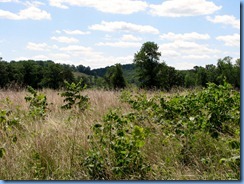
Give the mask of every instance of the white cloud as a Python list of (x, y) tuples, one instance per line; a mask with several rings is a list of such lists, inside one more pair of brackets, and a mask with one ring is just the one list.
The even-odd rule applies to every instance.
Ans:
[(37, 7), (43, 5), (45, 5), (45, 3), (38, 1), (27, 1), (23, 3), (25, 6), (30, 7)]
[(72, 6), (89, 7), (94, 8), (102, 12), (117, 14), (131, 14), (136, 12), (143, 11), (148, 7), (148, 5), (145, 1), (135, 0), (109, 0), (49, 0), (50, 5), (53, 6), (57, 6), (55, 7), (66, 9), (70, 7), (68, 6)]
[(120, 21), (110, 22), (102, 21), (101, 24), (97, 24), (89, 26), (89, 29), (94, 30), (109, 32), (121, 31), (130, 32), (148, 33), (155, 34), (159, 34), (159, 30), (151, 26), (147, 25), (139, 25), (126, 22)]
[(65, 51), (76, 52), (92, 52), (92, 48), (90, 47), (86, 47), (79, 45), (68, 45), (70, 46), (60, 48), (61, 51)]
[(210, 59), (211, 58), (210, 55), (186, 55), (181, 58), (186, 59), (195, 59), (193, 60), (197, 59), (195, 60), (204, 59)]
[(53, 6), (63, 9), (68, 9), (68, 6), (66, 6), (62, 4), (63, 2), (59, 0), (49, 0), (50, 5)]
[(122, 38), (123, 41), (141, 41), (142, 39), (142, 38), (134, 36), (135, 35), (125, 34), (127, 35), (123, 35)]
[(100, 42), (95, 45), (100, 46), (106, 46), (115, 47), (128, 48), (135, 47), (139, 47), (143, 44), (142, 43), (136, 42), (128, 42), (120, 41), (118, 42)]
[(219, 10), (223, 7), (215, 5), (213, 2), (205, 0), (165, 0), (167, 1), (163, 1), (163, 3), (159, 5), (150, 5), (150, 14), (158, 16), (174, 17), (191, 16), (205, 15), (212, 14), (218, 10)]
[(175, 63), (173, 67), (174, 67), (179, 70), (183, 70), (192, 69), (193, 67), (198, 65), (198, 64), (190, 62), (178, 62), (176, 63)]
[(57, 42), (66, 43), (75, 43), (79, 42), (79, 40), (75, 38), (62, 36), (58, 37), (53, 37), (55, 36), (51, 37), (51, 39), (57, 41)]
[(57, 53), (55, 54), (50, 54), (50, 57), (54, 59), (52, 60), (66, 60), (70, 59), (70, 55), (63, 53)]
[(162, 49), (161, 47), (160, 51), (164, 59), (165, 58), (174, 58), (182, 56), (181, 55), (181, 53), (174, 50), (169, 50), (171, 49), (166, 50), (168, 49)]
[(20, 19), (18, 15), (15, 14), (8, 11), (2, 10), (0, 10), (0, 18), (11, 19), (16, 20)]
[(169, 33), (161, 35), (160, 37), (161, 39), (172, 40), (205, 40), (210, 39), (210, 36), (207, 34), (201, 34), (194, 32), (191, 33), (177, 34), (170, 32)]
[(50, 58), (49, 58), (45, 55), (35, 55), (37, 56), (23, 57), (19, 57), (12, 59), (16, 61), (25, 60), (50, 60)]
[(166, 50), (176, 50), (184, 54), (196, 54), (194, 53), (203, 54), (208, 54), (219, 53), (220, 51), (216, 49), (212, 49), (208, 47), (208, 45), (203, 44), (199, 44), (195, 42), (189, 41), (184, 41), (176, 40), (176, 41), (168, 43), (162, 44), (161, 43), (160, 48), (163, 52), (164, 48)]
[(75, 30), (64, 30), (63, 29), (64, 33), (71, 35), (86, 35), (91, 33), (89, 31), (83, 32), (85, 31)]
[(92, 49), (91, 47), (87, 47), (80, 45), (68, 45), (70, 46), (60, 48), (59, 50), (66, 54), (68, 54), (72, 56), (73, 57), (85, 57), (90, 58), (90, 57), (94, 58), (99, 57), (103, 54), (101, 52), (97, 52)]
[(4, 3), (15, 2), (19, 2), (19, 0), (0, 0), (0, 3)]
[(18, 0), (0, 0), (0, 3), (18, 3), (20, 1)]
[(217, 40), (222, 41), (224, 42), (226, 46), (236, 47), (240, 47), (240, 34), (232, 34), (234, 35), (230, 35), (220, 36), (216, 37)]
[(31, 50), (42, 51), (47, 50), (48, 45), (45, 43), (38, 43), (28, 42), (27, 47), (27, 49)]
[(2, 10), (0, 10), (0, 18), (10, 19), (15, 20), (23, 20), (27, 19), (38, 20), (46, 19), (50, 20), (51, 19), (51, 15), (47, 12), (36, 7), (29, 7), (25, 9), (20, 11), (20, 12), (16, 14), (8, 11)]
[(56, 45), (49, 46), (48, 44), (44, 43), (40, 43), (28, 42), (26, 48), (30, 50), (41, 51), (49, 51), (51, 49), (58, 49), (58, 46)]
[(205, 62), (206, 60), (210, 60), (215, 61), (218, 57), (219, 53), (220, 55), (222, 51), (209, 47), (209, 45), (203, 44), (199, 44), (195, 42), (189, 41), (175, 40), (175, 41), (168, 43), (166, 43), (159, 45), (159, 50), (161, 53), (161, 58), (167, 62), (171, 62), (169, 63), (175, 62), (174, 67), (178, 69), (189, 69), (193, 67), (189, 67), (193, 65), (195, 66), (200, 64), (196, 63), (192, 63), (191, 65), (185, 65), (181, 62), (185, 63), (190, 61), (194, 61), (198, 62), (200, 61)]
[(31, 59), (36, 60), (50, 60), (50, 58), (45, 55), (37, 55), (32, 57), (31, 58)]
[(206, 17), (207, 20), (214, 23), (220, 23), (222, 24), (229, 25), (237, 29), (240, 29), (240, 20), (235, 17), (231, 15), (219, 15), (215, 16), (214, 18), (212, 18), (209, 16)]
[(56, 30), (55, 33), (60, 34), (62, 33), (60, 30)]
[(99, 68), (113, 65), (117, 63), (126, 64), (132, 63), (133, 61), (133, 56), (121, 56), (117, 57), (111, 56), (106, 56), (102, 54), (103, 55), (95, 56), (90, 56), (92, 57), (82, 59), (79, 63), (86, 66), (90, 66), (92, 69), (97, 68)]

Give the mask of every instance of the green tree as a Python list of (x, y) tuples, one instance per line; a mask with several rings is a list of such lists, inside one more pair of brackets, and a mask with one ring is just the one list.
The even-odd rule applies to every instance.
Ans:
[(8, 63), (4, 61), (0, 60), (0, 87), (4, 87), (9, 81), (8, 72)]
[(233, 83), (234, 87), (239, 88), (240, 88), (240, 71), (241, 73), (240, 66), (240, 58), (236, 60), (236, 62), (233, 67), (234, 75), (234, 85)]
[(147, 42), (143, 44), (139, 52), (137, 52), (134, 56), (134, 62), (136, 65), (138, 69), (139, 77), (139, 82), (141, 83), (141, 87), (150, 88), (158, 88), (160, 87), (160, 83), (158, 80), (157, 76), (160, 68), (159, 65), (159, 58), (161, 55), (160, 51), (159, 53), (158, 50), (159, 48), (157, 44), (153, 42)]
[(233, 85), (235, 80), (234, 71), (233, 65), (231, 61), (232, 59), (232, 58), (228, 56), (222, 59), (219, 59), (217, 65), (218, 81), (221, 85), (223, 82), (225, 78), (227, 82)]
[(117, 64), (113, 66), (108, 69), (105, 76), (105, 80), (106, 80), (110, 88), (117, 89), (121, 89), (126, 87), (126, 82), (123, 76), (123, 73), (122, 68), (120, 64)]
[(217, 84), (217, 70), (215, 65), (211, 64), (207, 65), (206, 64), (205, 70), (206, 68), (207, 81), (213, 83)]
[(202, 86), (206, 87), (207, 81), (208, 83), (207, 78), (207, 74), (205, 68), (200, 66), (196, 66), (194, 67), (196, 74), (196, 85), (198, 86)]

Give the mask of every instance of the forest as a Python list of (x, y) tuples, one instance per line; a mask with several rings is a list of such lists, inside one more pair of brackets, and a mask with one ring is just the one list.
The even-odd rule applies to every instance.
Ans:
[[(169, 66), (164, 62), (160, 62), (157, 54), (152, 60), (156, 59), (156, 61), (145, 62), (141, 64), (135, 60), (134, 63), (124, 65), (118, 64), (98, 69), (91, 69), (88, 65), (88, 67), (81, 65), (76, 66), (72, 65), (56, 63), (52, 61), (38, 61), (28, 60), (7, 62), (2, 59), (0, 61), (0, 87), (5, 88), (13, 85), (21, 87), (31, 86), (35, 89), (44, 89), (42, 88), (58, 89), (64, 87), (64, 81), (73, 82), (78, 82), (81, 78), (89, 88), (99, 88), (110, 89), (123, 88), (127, 86), (135, 86), (140, 88), (157, 89), (169, 91), (173, 88), (179, 87), (183, 88), (206, 87), (209, 82), (217, 84), (222, 84), (224, 79), (229, 83), (233, 85), (233, 88), (240, 89), (240, 58), (233, 62), (230, 56), (218, 59), (217, 65), (209, 64), (204, 67), (200, 66), (196, 66), (192, 69), (186, 70), (177, 70), (173, 67)], [(145, 61), (150, 58), (147, 56), (139, 56), (139, 53), (137, 57)], [(146, 47), (152, 48), (151, 43), (157, 47), (155, 43), (147, 42)], [(125, 84), (116, 84), (116, 79), (119, 83), (120, 81)], [(153, 51), (157, 52), (157, 48), (154, 48)], [(144, 52), (142, 49), (140, 53)]]
[(0, 66), (0, 179), (5, 180), (240, 180), (241, 176), (240, 163), (240, 58), (233, 62), (230, 56), (217, 60), (217, 65), (196, 66), (190, 70), (177, 70), (159, 59), (161, 55), (155, 42), (146, 42), (134, 56), (133, 64), (122, 65), (118, 64), (104, 68), (94, 69), (80, 65), (77, 66), (57, 63), (52, 61), (38, 61), (28, 60), (7, 62), (1, 59)]

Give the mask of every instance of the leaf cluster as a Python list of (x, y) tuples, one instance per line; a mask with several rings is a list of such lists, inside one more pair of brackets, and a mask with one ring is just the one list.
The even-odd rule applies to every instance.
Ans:
[(29, 113), (32, 117), (36, 118), (37, 117), (44, 117), (46, 116), (47, 106), (48, 106), (47, 99), (45, 94), (39, 93), (34, 89), (30, 86), (29, 87), (28, 85), (27, 90), (29, 93), (30, 94), (25, 97), (26, 102), (30, 102), (29, 107), (30, 108)]
[(137, 177), (133, 179), (145, 179), (147, 173), (150, 169), (150, 165), (146, 163), (143, 155), (141, 151), (142, 147), (145, 145), (145, 141), (149, 134), (149, 130), (135, 124), (131, 123), (136, 119), (131, 114), (119, 116), (116, 112), (110, 112), (104, 117), (103, 121), (104, 123), (97, 124), (93, 126), (93, 134), (90, 138), (91, 149), (88, 153), (88, 157), (85, 159), (84, 164), (88, 170), (91, 179), (125, 179)]
[(65, 109), (70, 109), (74, 107), (78, 107), (79, 110), (83, 110), (87, 109), (89, 104), (89, 100), (88, 96), (82, 96), (80, 92), (85, 89), (86, 89), (86, 85), (82, 86), (82, 80), (80, 80), (77, 84), (73, 82), (71, 83), (65, 81), (65, 91), (62, 93), (61, 94), (62, 97), (65, 97), (64, 102), (66, 103), (60, 108)]

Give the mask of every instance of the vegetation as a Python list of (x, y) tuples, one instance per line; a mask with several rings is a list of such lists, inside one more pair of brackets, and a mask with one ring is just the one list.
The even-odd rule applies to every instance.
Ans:
[(116, 64), (115, 66), (109, 68), (106, 73), (105, 75), (105, 79), (107, 82), (110, 88), (115, 89), (122, 89), (126, 87), (126, 83), (124, 78), (123, 76), (123, 72), (120, 64)]
[[(158, 91), (138, 91), (125, 89), (121, 91), (86, 90), (82, 87), (79, 95), (90, 97), (84, 103), (89, 102), (90, 106), (85, 112), (72, 108), (65, 113), (62, 109), (64, 99), (70, 98), (75, 99), (77, 94), (60, 96), (58, 94), (66, 94), (67, 90), (58, 92), (53, 90), (36, 91), (32, 89), (15, 91), (11, 90), (0, 90), (1, 101), (0, 106), (1, 111), (0, 118), (1, 127), (0, 152), (0, 177), (4, 180), (30, 180), (50, 179), (65, 180), (85, 180), (89, 179), (110, 180), (118, 180), (122, 179), (131, 180), (145, 179), (154, 180), (240, 180), (240, 93), (232, 88), (229, 83), (223, 81), (223, 85), (217, 85), (213, 83), (208, 83), (206, 88), (174, 93), (165, 93)], [(66, 83), (69, 87), (73, 86), (74, 91), (81, 84), (73, 83)], [(41, 110), (45, 109), (45, 118), (39, 118)], [(29, 116), (34, 108), (36, 113)]]
[(7, 62), (0, 59), (0, 179), (5, 180), (130, 180), (240, 180), (240, 58), (233, 65), (231, 56), (218, 60), (217, 65), (196, 66), (191, 70), (179, 71), (163, 62), (159, 62), (160, 53), (157, 44), (153, 42), (145, 42), (135, 56), (133, 64), (122, 65), (118, 64), (102, 69), (91, 70), (89, 67), (57, 64), (51, 61), (16, 61)]
[(83, 110), (87, 109), (88, 105), (89, 98), (86, 96), (81, 95), (80, 92), (86, 88), (86, 86), (85, 84), (83, 88), (82, 85), (82, 80), (80, 80), (80, 82), (76, 84), (73, 81), (71, 84), (66, 81), (65, 82), (66, 88), (65, 86), (66, 91), (61, 93), (61, 96), (66, 98), (62, 101), (66, 102), (65, 104), (61, 106), (61, 108), (66, 109), (76, 108), (73, 106), (77, 106), (78, 110)]
[[(169, 91), (175, 88), (183, 88), (206, 87), (209, 82), (219, 85), (225, 80), (235, 88), (240, 90), (240, 59), (237, 59), (234, 64), (230, 56), (220, 59), (219, 59), (216, 66), (212, 64), (204, 67), (200, 66), (196, 66), (190, 70), (177, 70), (173, 67), (167, 66), (166, 62), (159, 62), (158, 57), (160, 54), (157, 50), (157, 44), (150, 42), (146, 42), (139, 52), (135, 54), (134, 64), (121, 65), (119, 64), (104, 68), (91, 70), (89, 67), (85, 67), (81, 65), (77, 66), (56, 64), (51, 61), (14, 61), (8, 62), (0, 60), (0, 88), (12, 88), (16, 89), (23, 88), (30, 86), (35, 89), (41, 89), (45, 88), (58, 89), (65, 87), (65, 81), (70, 83), (82, 80), (87, 84), (87, 88), (106, 89), (118, 89), (123, 88), (126, 86), (133, 86), (148, 89), (157, 89)], [(151, 57), (149, 51), (144, 51), (147, 47), (151, 48), (151, 44), (154, 48), (155, 58)]]

